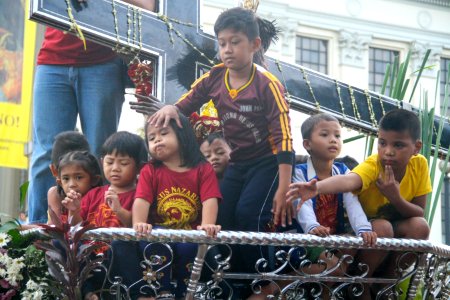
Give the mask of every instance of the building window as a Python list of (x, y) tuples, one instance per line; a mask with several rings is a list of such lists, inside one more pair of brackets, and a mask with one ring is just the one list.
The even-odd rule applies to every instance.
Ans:
[[(369, 50), (369, 88), (371, 91), (380, 92), (383, 85), (384, 78), (386, 71), (386, 67), (388, 64), (392, 66), (394, 62), (394, 58), (400, 55), (398, 51), (389, 50), (385, 49), (374, 48), (370, 47)], [(388, 95), (390, 90), (389, 81), (384, 92)]]
[[(446, 80), (449, 73), (449, 70), (450, 58), (441, 58), (440, 75), (440, 89), (441, 109), (441, 115), (444, 115), (443, 107), (444, 105), (445, 90)], [(450, 116), (450, 99), (446, 101), (448, 102), (447, 112), (446, 116)]]
[(327, 57), (328, 47), (328, 41), (319, 39), (297, 36), (296, 43), (296, 63), (316, 71), (327, 74), (328, 70), (328, 61)]

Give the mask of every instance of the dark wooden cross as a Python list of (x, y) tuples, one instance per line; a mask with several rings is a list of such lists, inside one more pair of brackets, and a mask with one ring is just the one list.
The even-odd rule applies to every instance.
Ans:
[[(188, 90), (191, 83), (213, 64), (217, 49), (214, 37), (203, 32), (200, 26), (200, 1), (171, 0), (163, 2), (163, 6), (159, 14), (138, 9), (133, 6), (117, 0), (92, 0), (80, 5), (77, 0), (31, 0), (30, 19), (64, 30), (69, 30), (75, 21), (84, 34), (86, 38), (112, 47), (120, 51), (126, 50), (142, 58), (151, 60), (155, 66), (156, 74), (154, 78), (155, 94), (166, 103), (173, 103)], [(418, 112), (417, 108), (371, 91), (357, 88), (331, 78), (323, 74), (295, 65), (267, 58), (270, 70), (285, 86), (292, 109), (308, 113), (319, 110), (333, 114), (348, 127), (371, 134), (376, 134), (378, 121), (387, 111), (400, 107)], [(444, 125), (439, 152), (444, 154), (450, 146), (450, 125), (447, 118)], [(439, 116), (435, 116), (434, 122), (437, 129), (439, 124)], [(71, 6), (71, 13), (67, 11)]]

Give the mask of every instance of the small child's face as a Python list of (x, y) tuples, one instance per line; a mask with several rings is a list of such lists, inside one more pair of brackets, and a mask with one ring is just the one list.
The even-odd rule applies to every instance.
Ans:
[(179, 147), (178, 139), (174, 130), (171, 126), (163, 127), (156, 127), (149, 124), (148, 126), (147, 137), (149, 150), (152, 157), (163, 162), (168, 162), (174, 160), (180, 160)]
[(380, 128), (378, 135), (378, 153), (379, 159), (383, 167), (387, 165), (391, 165), (394, 171), (401, 171), (405, 169), (408, 164), (411, 157), (419, 153), (421, 146), (421, 141), (413, 141), (408, 131), (386, 131)]
[(57, 179), (58, 184), (60, 185), (66, 194), (71, 190), (73, 190), (79, 193), (84, 196), (91, 188), (93, 186), (92, 182), (94, 180), (89, 173), (85, 171), (82, 167), (76, 164), (70, 164), (72, 165), (67, 165), (61, 168), (59, 176)]
[(253, 59), (253, 55), (259, 48), (261, 39), (257, 38), (251, 42), (245, 33), (231, 29), (224, 29), (218, 33), (217, 37), (218, 41), (220, 58), (227, 68), (234, 70), (240, 70), (248, 65), (252, 64)]
[(106, 179), (110, 182), (111, 186), (126, 191), (135, 187), (136, 180), (138, 172), (138, 167), (136, 164), (135, 160), (128, 155), (118, 154), (115, 150), (113, 153), (105, 155), (102, 160), (103, 164), (103, 168), (104, 174)]
[(231, 150), (227, 143), (222, 139), (215, 139), (211, 144), (206, 140), (201, 144), (200, 149), (203, 154), (206, 158), (211, 164), (217, 176), (221, 178), (227, 166), (230, 159), (230, 154)]
[(320, 121), (314, 128), (312, 132), (309, 140), (304, 140), (303, 144), (305, 148), (309, 152), (312, 157), (323, 160), (334, 160), (340, 153), (342, 147), (341, 132), (341, 127), (339, 123), (335, 121)]

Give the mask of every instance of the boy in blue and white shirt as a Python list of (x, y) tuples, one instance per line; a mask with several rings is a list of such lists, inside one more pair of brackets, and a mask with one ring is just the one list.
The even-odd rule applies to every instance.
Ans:
[[(351, 234), (344, 217), (346, 211), (348, 220), (355, 234), (362, 237), (366, 245), (373, 246), (376, 242), (377, 234), (372, 231), (372, 227), (365, 214), (358, 199), (354, 194), (349, 192), (340, 194), (320, 194), (304, 203), (299, 209), (297, 215), (297, 219), (304, 233), (314, 234), (320, 236), (327, 236), (333, 234)], [(310, 155), (306, 163), (297, 165), (295, 169), (294, 182), (307, 182), (313, 179), (322, 180), (329, 177), (350, 172), (345, 164), (333, 161), (340, 153), (342, 145), (341, 136), (341, 127), (338, 120), (334, 117), (330, 115), (321, 113), (310, 117), (303, 123), (301, 128), (303, 139), (303, 145)], [(322, 254), (325, 249), (319, 248), (309, 248), (308, 258), (313, 262)], [(293, 203), (297, 206), (298, 200)]]

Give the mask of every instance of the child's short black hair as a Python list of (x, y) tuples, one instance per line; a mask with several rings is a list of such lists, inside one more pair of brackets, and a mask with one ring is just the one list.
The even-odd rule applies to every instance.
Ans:
[[(178, 127), (175, 120), (171, 119), (168, 126), (171, 126), (175, 133), (178, 141), (180, 154), (181, 167), (187, 167), (189, 168), (194, 167), (203, 162), (207, 162), (205, 158), (201, 152), (196, 137), (189, 120), (187, 117), (180, 113), (179, 114), (179, 118), (183, 128)], [(151, 124), (149, 122), (145, 127), (145, 139), (148, 146), (148, 128)], [(162, 161), (157, 160), (153, 158), (153, 163), (158, 166), (162, 164)]]
[(102, 146), (101, 151), (101, 156), (103, 157), (106, 155), (115, 153), (123, 155), (127, 155), (133, 159), (138, 167), (143, 163), (148, 162), (148, 153), (147, 148), (143, 139), (139, 135), (135, 134), (125, 131), (121, 131), (113, 134), (106, 140)]
[[(98, 178), (97, 183), (92, 187), (98, 187), (103, 185), (101, 168), (100, 167), (98, 160), (94, 155), (87, 151), (72, 151), (63, 155), (60, 159), (58, 163), (58, 177), (60, 177), (62, 169), (67, 166), (72, 165), (78, 165), (92, 177), (90, 178)], [(57, 189), (59, 194), (64, 197), (66, 196), (60, 185), (59, 184)]]
[(258, 22), (257, 18), (252, 10), (246, 9), (240, 7), (236, 7), (223, 11), (219, 16), (215, 23), (214, 27), (214, 31), (216, 36), (222, 31), (226, 29), (231, 29), (235, 31), (244, 33), (248, 38), (251, 41), (260, 36)]
[(214, 132), (210, 134), (203, 140), (203, 142), (207, 141), (209, 145), (210, 144), (213, 143), (215, 140), (220, 139), (225, 141), (225, 143), (226, 143), (225, 139), (222, 133), (223, 132)]
[(381, 119), (379, 124), (379, 128), (385, 131), (394, 131), (398, 132), (407, 131), (413, 141), (419, 140), (421, 135), (421, 128), (420, 121), (418, 117), (414, 112), (402, 109), (395, 109), (386, 113)]
[(66, 131), (62, 132), (55, 136), (55, 138), (52, 149), (51, 156), (51, 161), (54, 166), (58, 169), (58, 163), (61, 157), (65, 154), (72, 151), (91, 151), (87, 140), (84, 135), (77, 131)]
[(325, 113), (320, 113), (311, 116), (304, 121), (301, 127), (302, 138), (305, 140), (306, 139), (310, 139), (313, 131), (316, 125), (321, 122), (324, 121), (328, 122), (333, 121), (339, 123), (339, 120), (333, 116), (329, 114)]

